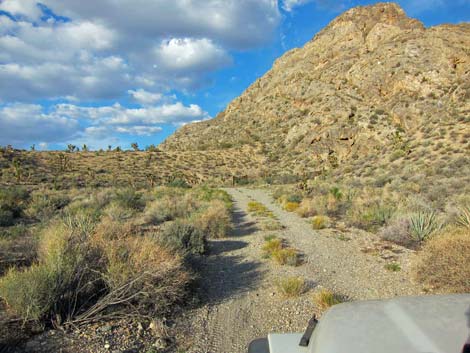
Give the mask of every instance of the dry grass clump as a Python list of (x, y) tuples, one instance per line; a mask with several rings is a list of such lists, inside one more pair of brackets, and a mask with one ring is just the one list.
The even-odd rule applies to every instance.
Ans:
[(311, 222), (313, 229), (319, 230), (322, 229), (329, 227), (331, 223), (330, 218), (326, 216), (320, 215), (312, 217)]
[(231, 216), (226, 206), (223, 201), (217, 200), (212, 200), (206, 210), (201, 213), (196, 215), (193, 222), (196, 228), (202, 231), (208, 238), (212, 238), (214, 239), (226, 237), (232, 228)]
[(299, 256), (298, 251), (292, 248), (284, 248), (282, 249), (276, 250), (271, 253), (271, 257), (274, 261), (280, 265), (297, 266), (299, 265)]
[(289, 212), (293, 212), (299, 208), (300, 203), (296, 202), (287, 202), (283, 204), (283, 209)]
[(325, 311), (329, 308), (333, 306), (341, 303), (345, 301), (344, 300), (341, 295), (336, 294), (329, 290), (324, 288), (314, 293), (313, 298), (314, 303), (320, 312), (324, 312)]
[(266, 206), (261, 203), (254, 201), (250, 201), (248, 204), (248, 212), (253, 214), (257, 216), (264, 217), (274, 218), (273, 212), (269, 210)]
[(319, 196), (314, 199), (308, 198), (304, 198), (299, 205), (296, 211), (301, 217), (307, 218), (326, 213), (326, 206), (324, 198), (325, 197)]
[(422, 249), (418, 254), (418, 259), (415, 268), (416, 278), (423, 283), (446, 292), (459, 293), (470, 293), (470, 229), (462, 227), (455, 227), (453, 228), (447, 228), (427, 241)]
[(264, 257), (273, 259), (277, 263), (280, 265), (298, 266), (300, 262), (299, 254), (298, 251), (292, 248), (285, 247), (283, 241), (275, 236), (266, 236), (265, 239), (265, 243), (263, 246)]
[(261, 223), (261, 229), (267, 231), (272, 231), (281, 230), (284, 228), (282, 224), (277, 220), (269, 219), (265, 220), (264, 219)]
[(305, 292), (306, 288), (305, 280), (301, 277), (287, 277), (279, 280), (276, 284), (277, 289), (284, 298), (290, 298), (297, 297), (301, 295)]
[(282, 241), (282, 240), (275, 237), (267, 240), (266, 241), (262, 248), (266, 255), (270, 257), (273, 252), (281, 250), (283, 246)]

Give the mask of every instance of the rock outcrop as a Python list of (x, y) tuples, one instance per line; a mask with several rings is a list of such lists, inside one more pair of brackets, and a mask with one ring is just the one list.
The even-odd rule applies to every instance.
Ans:
[(255, 82), (239, 97), (234, 100), (214, 119), (184, 126), (161, 145), (165, 150), (206, 150), (231, 148), (246, 145), (254, 146), (260, 155), (267, 157), (270, 170), (280, 172), (285, 170), (299, 174), (335, 169), (359, 159), (388, 158), (394, 154), (402, 158), (418, 148), (431, 148), (432, 143), (420, 144), (432, 138), (433, 131), (444, 128), (443, 135), (449, 149), (468, 153), (470, 130), (470, 24), (444, 25), (426, 28), (417, 20), (408, 18), (403, 10), (395, 3), (383, 3), (370, 6), (353, 8), (335, 19), (302, 48), (289, 51), (275, 62), (271, 70)]

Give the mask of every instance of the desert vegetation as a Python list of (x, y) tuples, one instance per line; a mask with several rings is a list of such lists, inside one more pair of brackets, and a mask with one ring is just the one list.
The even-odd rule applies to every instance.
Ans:
[[(386, 242), (395, 243), (415, 251), (413, 272), (416, 280), (433, 290), (445, 292), (468, 292), (468, 273), (469, 252), (465, 250), (470, 233), (469, 222), (469, 208), (470, 202), (468, 184), (455, 189), (452, 179), (441, 179), (439, 188), (430, 187), (417, 179), (410, 186), (410, 181), (380, 183), (376, 181), (371, 183), (357, 178), (349, 179), (329, 177), (285, 186), (277, 187), (272, 194), (285, 210), (296, 213), (309, 220), (314, 230), (331, 229), (357, 229), (376, 234)], [(386, 269), (392, 272), (401, 271), (400, 263), (391, 262), (385, 265)], [(290, 207), (294, 199), (299, 207)]]
[(150, 320), (170, 312), (175, 305), (183, 305), (192, 294), (188, 289), (197, 274), (191, 262), (207, 253), (207, 239), (225, 237), (231, 228), (231, 198), (223, 191), (207, 187), (194, 188), (167, 186), (146, 189), (118, 188), (54, 190), (45, 188), (29, 188), (22, 186), (7, 186), (0, 190), (0, 286), (2, 339), (7, 334), (10, 323), (21, 322), (25, 328), (33, 324), (43, 328), (53, 327), (65, 329), (95, 322), (105, 322), (109, 320)]

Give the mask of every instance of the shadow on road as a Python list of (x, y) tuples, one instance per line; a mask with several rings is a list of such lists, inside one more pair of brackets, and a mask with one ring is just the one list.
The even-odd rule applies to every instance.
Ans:
[(259, 230), (258, 229), (255, 222), (249, 221), (247, 220), (247, 216), (245, 212), (240, 209), (235, 208), (232, 214), (232, 221), (234, 225), (234, 228), (230, 235), (234, 237), (240, 236), (238, 237), (250, 235)]

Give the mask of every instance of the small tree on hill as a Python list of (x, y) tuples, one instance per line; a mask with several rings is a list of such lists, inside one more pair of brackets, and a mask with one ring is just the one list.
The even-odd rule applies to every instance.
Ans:
[(130, 144), (132, 145), (131, 146), (134, 151), (139, 151), (139, 147), (137, 143), (135, 142)]

